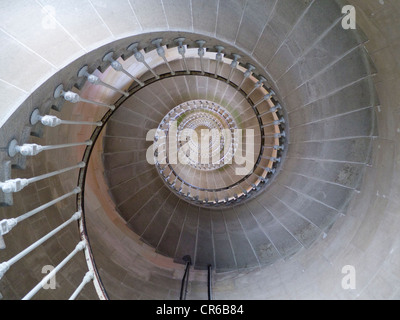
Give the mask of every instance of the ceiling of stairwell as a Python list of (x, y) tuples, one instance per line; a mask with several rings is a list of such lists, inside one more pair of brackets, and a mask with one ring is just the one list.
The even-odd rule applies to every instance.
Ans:
[[(253, 2), (246, 6), (241, 1), (235, 2), (232, 6), (221, 6), (217, 12), (210, 1), (210, 11), (201, 11), (197, 3), (193, 2), (193, 27), (185, 26), (185, 20), (172, 20), (173, 10), (167, 6), (166, 16), (172, 18), (166, 22), (143, 18), (146, 10), (134, 1), (136, 12), (144, 30), (149, 31), (152, 23), (159, 23), (157, 33), (140, 34), (119, 44), (114, 42), (67, 67), (53, 81), (58, 83), (62, 78), (72, 75), (84, 64), (100, 65), (103, 54), (116, 48), (117, 56), (133, 41), (148, 43), (153, 39), (161, 36), (168, 39), (181, 35), (206, 38), (211, 46), (222, 42), (232, 51), (238, 51), (256, 65), (269, 79), (287, 113), (289, 136), (289, 143), (283, 167), (270, 187), (252, 201), (233, 208), (212, 210), (193, 206), (172, 195), (150, 168), (148, 178), (158, 186), (157, 195), (162, 202), (149, 202), (145, 214), (133, 216), (134, 204), (119, 213), (137, 235), (159, 253), (180, 262), (181, 257), (189, 252), (194, 258), (196, 269), (203, 269), (211, 261), (219, 272), (265, 266), (285, 260), (296, 253), (304, 253), (304, 247), (312, 254), (316, 248), (315, 243), (322, 243), (332, 224), (346, 213), (354, 196), (361, 193), (364, 169), (372, 164), (372, 137), (377, 136), (374, 109), (377, 102), (370, 76), (375, 71), (362, 44), (366, 39), (361, 30), (344, 32), (340, 25), (340, 6), (333, 1), (278, 1), (275, 8), (273, 2)], [(108, 148), (119, 148), (118, 144), (110, 142), (113, 135), (125, 134), (121, 123), (131, 121), (122, 111), (133, 106), (132, 101), (153, 105), (154, 98), (143, 93), (139, 98), (131, 97), (111, 119), (104, 133), (104, 150), (93, 155), (97, 160), (104, 156), (104, 169), (96, 163), (98, 172), (104, 170), (110, 188), (128, 177), (123, 170), (118, 174), (118, 167), (126, 161), (132, 165), (128, 171), (131, 177), (140, 181), (140, 174), (148, 166), (132, 154), (132, 158), (113, 160)], [(117, 259), (108, 265), (105, 258), (113, 249), (105, 244), (100, 230), (111, 221), (98, 218), (90, 202), (94, 195), (88, 187), (87, 213), (90, 233), (98, 255), (98, 261), (113, 292), (119, 291), (110, 284), (123, 281), (118, 276), (119, 268), (132, 271), (124, 259)], [(164, 96), (171, 100), (160, 104), (165, 110), (153, 114), (135, 131), (129, 127), (129, 134), (144, 133), (147, 128), (158, 125), (167, 110), (193, 97), (183, 96), (177, 79), (155, 86), (154, 92), (169, 92)], [(103, 80), (121, 88), (127, 88), (129, 81), (104, 65), (97, 73)], [(82, 91), (83, 96), (113, 103), (119, 96), (86, 84)], [(203, 86), (201, 81), (194, 81), (190, 89), (207, 90), (211, 87)], [(133, 72), (136, 68), (134, 58), (122, 62)], [(216, 16), (223, 20), (211, 29), (209, 20)], [(176, 25), (187, 32), (162, 32)], [(64, 110), (62, 114), (79, 116), (78, 109)], [(45, 138), (52, 142), (63, 142), (64, 136)], [(104, 234), (110, 242), (123, 236)], [(147, 197), (154, 196), (154, 184), (148, 189)], [(117, 197), (123, 194), (110, 192), (118, 207)], [(50, 83), (45, 91), (51, 91), (56, 83)], [(89, 111), (90, 117), (95, 118), (100, 114)], [(116, 225), (122, 223), (117, 219), (113, 219)], [(160, 7), (152, 3), (157, 12)], [(265, 268), (267, 273), (275, 269)], [(159, 118), (152, 122), (153, 115)]]

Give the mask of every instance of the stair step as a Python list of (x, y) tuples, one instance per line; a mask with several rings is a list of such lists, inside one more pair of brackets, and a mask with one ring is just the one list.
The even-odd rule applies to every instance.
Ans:
[(276, 198), (268, 197), (269, 198), (259, 199), (260, 202), (275, 218), (291, 235), (297, 239), (297, 241), (307, 248), (315, 241), (322, 232), (319, 228), (304, 218), (300, 216), (294, 211), (289, 208)]
[(118, 108), (114, 113), (110, 121), (110, 125), (115, 125), (119, 123), (124, 123), (128, 125), (136, 126), (150, 129), (157, 128), (159, 122), (156, 121), (150, 118), (145, 117), (139, 113), (137, 109), (126, 108), (124, 104)]
[(140, 175), (145, 172), (147, 172), (154, 167), (146, 161), (141, 161), (143, 162), (134, 163), (112, 169), (105, 172), (108, 182), (109, 186), (112, 187), (120, 184), (125, 182), (133, 177), (136, 177)]
[(104, 139), (104, 153), (125, 152), (127, 152), (137, 150), (146, 150), (149, 146), (149, 142), (146, 141), (145, 138), (137, 138), (115, 137), (105, 136)]
[(133, 213), (131, 218), (128, 220), (128, 224), (131, 229), (135, 231), (135, 234), (142, 235), (143, 233), (154, 218), (161, 209), (165, 203), (166, 199), (170, 194), (169, 190), (164, 186), (163, 186), (150, 197), (147, 200), (146, 204), (141, 207), (140, 209), (138, 208), (137, 212)]
[(157, 171), (153, 166), (149, 171), (141, 173), (140, 175), (132, 177), (132, 178), (126, 181), (114, 186), (110, 186), (110, 192), (112, 193), (117, 205), (125, 201), (130, 197), (140, 190), (142, 186), (151, 183), (155, 179), (159, 178)]
[(174, 262), (185, 264), (185, 262), (181, 259), (186, 255), (190, 255), (194, 263), (195, 256), (197, 236), (197, 232), (199, 219), (199, 208), (192, 205), (189, 206), (184, 224), (174, 259)]
[(237, 212), (239, 209), (243, 209), (238, 213), (238, 217), (249, 240), (252, 245), (254, 251), (257, 256), (258, 260), (261, 265), (270, 265), (282, 257), (279, 252), (272, 242), (268, 235), (262, 228), (258, 221), (255, 217), (259, 215), (268, 215), (264, 208), (255, 201), (252, 201), (241, 207), (238, 207)]
[(320, 229), (324, 231), (330, 228), (330, 227), (335, 221), (339, 214), (338, 211), (311, 199), (298, 192), (292, 190), (280, 185), (277, 185), (273, 188), (271, 188), (271, 194), (282, 201), (283, 204), (292, 210), (296, 210), (296, 212), (300, 214)]
[(196, 254), (194, 268), (200, 270), (206, 270), (210, 264), (215, 266), (214, 259), (214, 249), (212, 235), (211, 217), (211, 213), (209, 209), (203, 208), (199, 208), (199, 219), (196, 249)]
[(146, 161), (146, 153), (141, 150), (134, 150), (132, 151), (122, 152), (103, 154), (103, 162), (106, 170), (111, 170), (120, 168), (126, 166), (130, 164), (134, 164)]
[(244, 269), (250, 267), (259, 267), (259, 262), (246, 234), (243, 229), (240, 221), (239, 220), (235, 209), (234, 208), (230, 210), (224, 210), (222, 213), (226, 224), (227, 230), (233, 250), (237, 268), (240, 269)]
[(153, 247), (157, 247), (158, 244), (174, 212), (179, 201), (178, 197), (171, 193), (170, 193), (163, 204), (158, 211), (155, 216), (150, 223), (143, 234), (141, 239)]
[(227, 230), (224, 217), (222, 214), (222, 211), (212, 211), (211, 215), (213, 240), (215, 253), (215, 266), (212, 267), (218, 272), (225, 272), (236, 269), (237, 267), (236, 261), (234, 255)]
[(279, 177), (280, 178), (279, 182), (283, 185), (288, 186), (292, 189), (300, 192), (307, 195), (328, 206), (334, 208), (338, 211), (343, 211), (344, 206), (347, 204), (350, 190), (347, 188), (338, 185), (316, 180), (309, 177), (301, 176), (293, 173), (282, 171)]
[(181, 235), (183, 225), (186, 217), (187, 211), (189, 209), (189, 205), (186, 201), (180, 200), (167, 227), (166, 228), (164, 233), (155, 251), (166, 256), (170, 257), (174, 257)]
[(154, 193), (154, 190), (157, 190), (165, 184), (157, 177), (154, 181), (141, 189), (124, 202), (118, 205), (117, 208), (120, 214), (125, 221), (129, 221), (136, 212), (138, 210), (151, 198)]

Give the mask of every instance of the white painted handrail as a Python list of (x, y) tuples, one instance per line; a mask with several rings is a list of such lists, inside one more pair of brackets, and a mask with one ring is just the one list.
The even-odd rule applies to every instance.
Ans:
[(171, 73), (171, 75), (175, 75), (175, 73), (171, 67), (165, 55), (165, 51), (163, 47), (161, 46), (162, 40), (163, 39), (156, 39), (152, 41), (152, 44), (156, 46), (156, 50), (158, 55), (162, 58), (169, 69)]
[(97, 126), (101, 126), (104, 124), (100, 121), (96, 122), (82, 121), (80, 121), (62, 120), (55, 116), (51, 115), (46, 115), (44, 116), (40, 115), (40, 111), (37, 109), (35, 109), (32, 114), (30, 120), (31, 125), (36, 125), (39, 121), (45, 126), (51, 127), (55, 127), (61, 125), (61, 124), (76, 125), (88, 125)]
[(204, 58), (205, 53), (204, 44), (207, 43), (203, 40), (197, 40), (196, 43), (197, 43), (199, 47), (198, 52), (199, 58), (200, 56), (201, 73), (203, 75), (205, 74), (204, 67), (203, 56)]
[(271, 135), (264, 135), (265, 138), (279, 138), (286, 137), (286, 133), (285, 131), (281, 131), (283, 132), (273, 134)]
[(174, 42), (178, 44), (178, 52), (181, 56), (184, 63), (184, 64), (186, 71), (187, 74), (190, 74), (190, 71), (188, 67), (185, 55), (186, 53), (186, 49), (183, 43), (185, 40), (186, 39), (181, 37), (174, 40)]
[(217, 48), (216, 61), (216, 65), (214, 75), (214, 76), (216, 79), (219, 73), (219, 65), (221, 64), (223, 56), (222, 57), (222, 52), (224, 49), (224, 47), (222, 46), (215, 46), (216, 50)]
[(278, 103), (277, 105), (271, 108), (270, 109), (270, 110), (265, 112), (261, 114), (259, 114), (259, 117), (263, 117), (264, 115), (276, 112), (281, 109), (282, 109), (281, 105)]
[(263, 128), (265, 128), (269, 126), (276, 125), (284, 124), (285, 122), (284, 118), (282, 118), (280, 119), (267, 124), (260, 126)]
[(119, 89), (104, 82), (98, 77), (96, 75), (88, 73), (88, 68), (89, 67), (85, 66), (78, 72), (78, 77), (85, 77), (87, 78), (89, 83), (96, 85), (99, 85), (110, 89), (114, 91), (122, 94), (127, 97), (129, 96), (129, 93)]
[(87, 140), (87, 141), (79, 143), (74, 143), (55, 145), (50, 145), (44, 146), (36, 144), (30, 144), (16, 145), (12, 143), (10, 143), (9, 150), (10, 151), (8, 151), (11, 156), (17, 154), (15, 153), (19, 153), (24, 156), (33, 156), (37, 155), (42, 152), (48, 150), (52, 150), (71, 147), (80, 146), (89, 146), (93, 144), (93, 141), (89, 140)]
[(46, 235), (21, 252), (9, 260), (0, 264), (0, 278), (1, 280), (5, 273), (9, 270), (11, 266), (20, 260), (28, 254), (38, 247), (43, 243), (52, 237), (61, 230), (63, 229), (73, 222), (78, 220), (80, 219), (82, 214), (81, 211), (78, 211), (68, 220), (62, 224), (58, 227), (54, 229)]
[(75, 300), (79, 294), (83, 289), (86, 285), (87, 284), (94, 279), (94, 274), (92, 271), (88, 271), (84, 277), (81, 283), (75, 291), (71, 296), (69, 299), (70, 300)]
[(245, 82), (251, 75), (253, 71), (253, 70), (257, 69), (252, 65), (248, 65), (248, 68), (244, 74), (242, 81), (238, 87), (238, 89), (236, 90), (240, 91)]
[(260, 76), (259, 79), (260, 77), (259, 81), (256, 82), (252, 90), (247, 94), (246, 99), (248, 99), (257, 89), (261, 88), (266, 81), (266, 79), (264, 77)]
[(111, 66), (115, 71), (123, 73), (143, 87), (144, 85), (144, 83), (125, 70), (122, 65), (122, 64), (117, 61), (113, 59), (113, 52), (110, 52), (104, 56), (103, 61), (106, 61), (111, 62)]
[(21, 191), (24, 188), (30, 184), (41, 180), (49, 178), (53, 176), (57, 175), (79, 168), (83, 168), (87, 165), (83, 162), (81, 162), (76, 165), (71, 167), (59, 170), (39, 176), (27, 179), (26, 178), (22, 179), (20, 178), (8, 180), (4, 182), (0, 182), (0, 186), (1, 190), (5, 193), (13, 193)]
[(67, 101), (76, 104), (74, 103), (83, 102), (88, 103), (93, 105), (106, 107), (112, 110), (115, 110), (115, 106), (104, 103), (91, 100), (80, 97), (80, 95), (74, 92), (70, 91), (64, 91), (63, 86), (64, 85), (59, 85), (56, 89), (54, 93), (54, 98), (58, 98), (62, 97)]
[(50, 279), (54, 277), (59, 270), (63, 267), (79, 252), (85, 249), (86, 245), (86, 241), (82, 241), (78, 243), (78, 244), (72, 252), (59, 264), (32, 289), (22, 300), (30, 300)]
[(230, 82), (233, 75), (234, 70), (237, 68), (238, 62), (238, 61), (241, 57), (241, 56), (237, 54), (233, 54), (234, 59), (233, 60), (230, 65), (231, 70), (230, 71), (229, 75), (226, 81), (228, 83)]
[(43, 205), (24, 214), (16, 218), (6, 219), (0, 221), (0, 249), (5, 249), (5, 244), (3, 238), (4, 235), (8, 233), (19, 223), (31, 217), (44, 210), (65, 199), (73, 195), (75, 195), (81, 192), (81, 187), (76, 187), (73, 191), (55, 199)]
[(159, 79), (160, 77), (147, 63), (145, 60), (144, 56), (138, 49), (139, 43), (137, 42), (135, 42), (128, 47), (127, 50), (133, 52), (136, 60), (141, 63), (154, 75), (156, 79)]
[(275, 95), (275, 92), (271, 90), (270, 93), (269, 93), (266, 95), (256, 103), (255, 102), (254, 107), (256, 107), (262, 103), (269, 100), (269, 98), (270, 100), (272, 96)]

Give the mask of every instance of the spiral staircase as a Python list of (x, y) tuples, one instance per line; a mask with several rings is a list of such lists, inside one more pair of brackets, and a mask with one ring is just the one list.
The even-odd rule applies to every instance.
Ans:
[[(318, 0), (213, 1), (163, 0), (141, 1), (70, 1), (66, 3), (40, 0), (28, 4), (23, 1), (0, 5), (3, 65), (0, 74), (1, 110), (0, 223), (0, 292), (3, 299), (178, 299), (182, 281), (187, 275), (187, 256), (192, 269), (187, 284), (187, 299), (206, 299), (211, 269), (214, 299), (309, 299), (399, 298), (399, 242), (396, 232), (399, 225), (397, 171), (398, 136), (396, 102), (399, 62), (394, 53), (399, 36), (390, 25), (400, 13), (400, 6), (393, 1), (350, 1), (357, 9), (358, 28), (346, 30), (342, 27), (344, 1)], [(230, 145), (213, 138), (208, 151), (219, 160), (211, 164), (198, 161), (203, 151), (196, 142), (187, 145), (195, 155), (187, 164), (173, 163), (170, 157), (158, 157), (173, 133), (174, 120), (178, 130), (224, 129), (231, 134)], [(341, 287), (342, 266), (353, 265), (357, 271), (357, 289), (345, 290)], [(244, 153), (250, 148), (251, 167), (238, 175), (244, 164), (232, 161), (240, 144)], [(246, 134), (237, 138), (234, 131), (252, 132), (253, 151)], [(45, 287), (55, 278), (55, 288)], [(28, 30), (22, 19), (32, 22)], [(162, 147), (155, 153), (152, 144)]]

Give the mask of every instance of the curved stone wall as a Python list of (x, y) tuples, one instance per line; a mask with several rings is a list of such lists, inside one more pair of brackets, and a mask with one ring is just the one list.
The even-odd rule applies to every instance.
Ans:
[[(30, 110), (36, 106), (49, 109), (51, 102), (46, 100), (59, 82), (67, 81), (72, 86), (76, 72), (85, 62), (99, 65), (103, 53), (110, 49), (121, 52), (130, 43), (122, 41), (120, 49), (106, 44), (124, 36), (155, 31), (177, 30), (209, 35), (238, 48), (254, 58), (258, 66), (264, 67), (288, 113), (290, 126), (289, 149), (284, 167), (271, 193), (281, 200), (270, 203), (275, 213), (291, 212), (289, 205), (305, 212), (321, 212), (321, 206), (339, 216), (326, 237), (321, 231), (321, 239), (287, 260), (276, 261), (272, 266), (261, 268), (258, 258), (254, 271), (223, 273), (215, 276), (215, 297), (223, 299), (240, 298), (244, 289), (248, 298), (398, 298), (399, 267), (397, 229), (399, 224), (397, 186), (398, 147), (397, 111), (399, 68), (396, 54), (399, 36), (393, 27), (400, 10), (396, 2), (351, 1), (357, 8), (358, 30), (344, 32), (340, 25), (342, 1), (263, 1), (259, 2), (225, 1), (113, 1), (112, 5), (104, 1), (70, 2), (68, 7), (59, 7), (58, 2), (39, 0), (27, 11), (23, 1), (3, 8), (0, 12), (32, 20), (30, 31), (9, 20), (2, 18), (3, 62), (0, 86), (3, 119), (19, 108), (2, 128), (2, 145), (6, 144), (11, 136), (19, 137)], [(111, 298), (171, 298), (177, 293), (182, 267), (154, 253), (151, 249), (136, 240), (130, 246), (134, 252), (140, 252), (133, 264), (116, 246), (102, 246), (106, 239), (126, 239), (115, 226), (123, 227), (115, 216), (104, 214), (102, 222), (90, 218), (89, 212), (95, 212), (97, 202), (94, 190), (88, 210), (88, 228), (109, 230), (109, 237), (96, 237), (93, 230), (91, 243), (99, 258), (98, 262)], [(243, 234), (243, 227), (252, 230), (251, 220), (239, 218), (248, 211), (259, 219), (266, 217), (254, 208), (248, 208), (226, 224), (225, 230), (210, 234), (207, 229), (212, 218), (207, 216), (200, 239), (223, 239), (226, 234)], [(1, 281), (4, 298), (16, 298), (41, 275), (36, 272), (28, 272), (29, 262), (18, 270), (27, 275), (22, 282), (24, 286), (13, 285), (16, 273)], [(342, 268), (346, 265), (354, 265), (357, 271), (357, 289), (346, 291), (341, 288)], [(193, 273), (190, 298), (205, 297), (205, 275), (200, 271)], [(20, 203), (38, 195), (48, 196), (48, 185), (41, 185), (22, 193)], [(54, 7), (55, 28), (39, 33), (35, 32), (43, 27), (43, 10), (51, 14)], [(56, 154), (34, 159), (33, 171), (47, 161), (43, 171), (53, 169)], [(40, 142), (64, 141), (66, 135), (57, 137), (46, 134)], [(22, 208), (1, 209), (2, 217), (20, 212)], [(67, 176), (60, 184), (63, 189), (75, 183)], [(252, 240), (243, 238), (236, 246), (244, 251), (244, 243), (252, 244)], [(79, 159), (79, 152), (55, 163)], [(68, 138), (72, 139), (86, 133), (68, 131)], [(66, 275), (66, 282), (79, 282), (80, 277)], [(57, 248), (49, 245), (46, 254), (59, 252)], [(111, 249), (115, 252), (114, 259), (106, 259)], [(30, 172), (14, 171), (19, 177)], [(87, 51), (91, 55), (75, 60)], [(370, 63), (364, 44), (374, 63)], [(45, 48), (54, 48), (62, 44), (56, 52)], [(22, 239), (15, 251), (25, 243)], [(74, 114), (73, 109), (61, 111)], [(376, 98), (374, 84), (380, 100)], [(122, 15), (127, 19), (116, 19)], [(89, 187), (87, 199), (91, 196)], [(279, 218), (286, 219), (286, 213)]]

